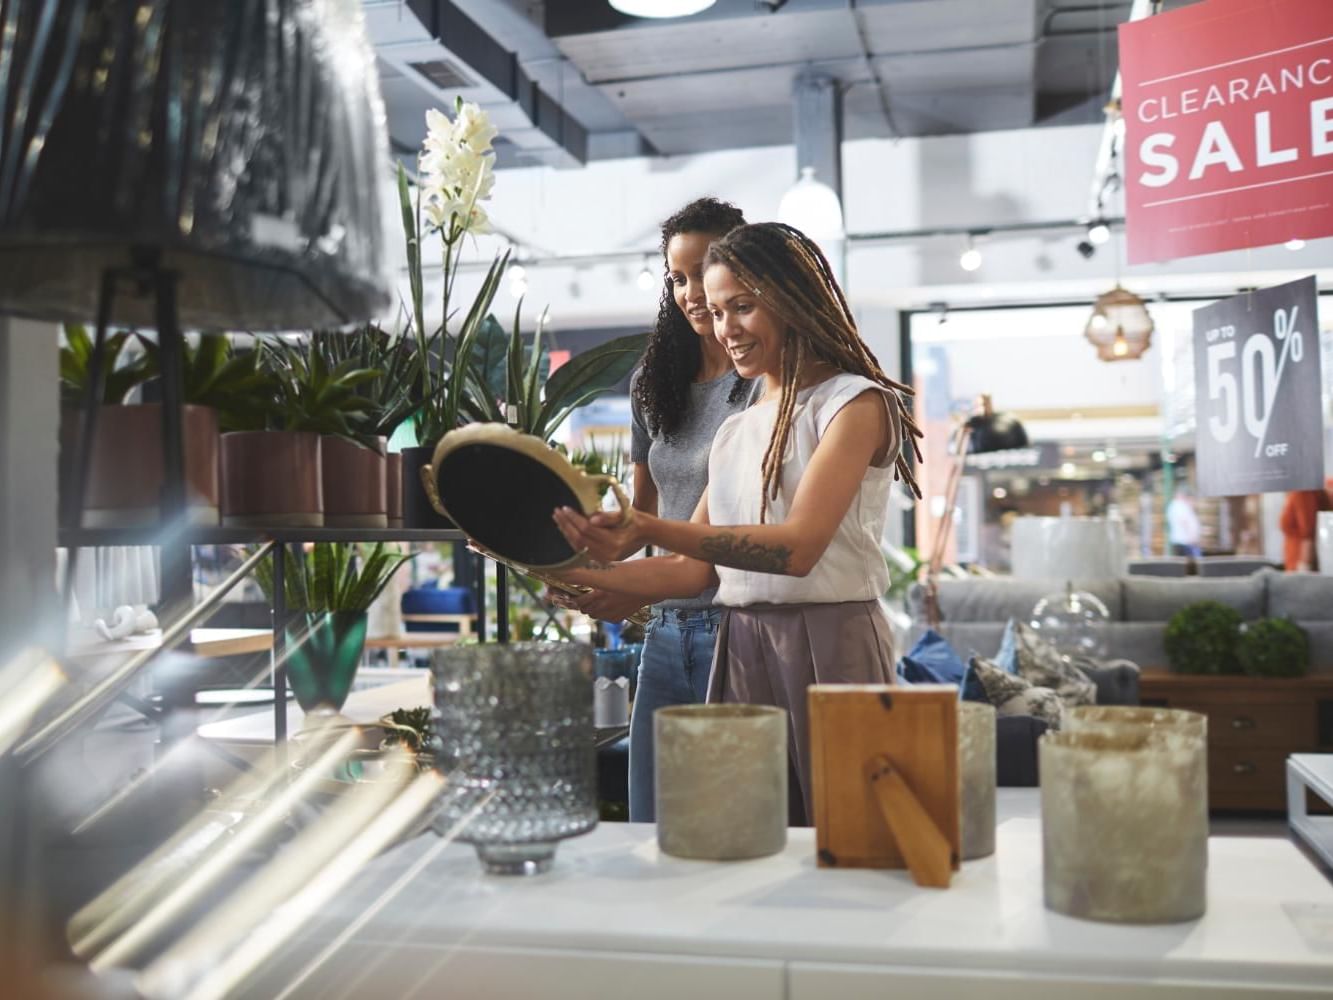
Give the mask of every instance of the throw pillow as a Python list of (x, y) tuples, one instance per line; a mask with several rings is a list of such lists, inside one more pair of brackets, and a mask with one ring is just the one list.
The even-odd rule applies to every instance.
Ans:
[(1035, 685), (1020, 675), (1008, 673), (984, 658), (974, 657), (970, 664), (968, 677), (964, 685), (965, 696), (968, 689), (984, 691), (986, 701), (995, 706), (998, 716), (1030, 715), (1046, 723), (1051, 730), (1061, 729), (1064, 713), (1064, 703), (1055, 690)]
[(900, 660), (899, 671), (904, 679), (913, 684), (932, 683), (961, 684), (967, 671), (967, 664), (952, 648), (946, 640), (933, 630), (928, 629), (908, 653)]
[(1016, 635), (1018, 623), (1012, 616), (1007, 621), (999, 649), (991, 662), (995, 665), (1009, 673), (1017, 673), (1017, 639)]
[(1027, 624), (1017, 623), (1014, 630), (1017, 674), (1034, 685), (1054, 690), (1066, 706), (1092, 705), (1096, 700), (1096, 684), (1062, 656), (1055, 646)]

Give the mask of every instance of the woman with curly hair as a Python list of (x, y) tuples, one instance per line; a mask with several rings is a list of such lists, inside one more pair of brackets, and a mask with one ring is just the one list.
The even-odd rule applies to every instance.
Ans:
[[(737, 207), (710, 197), (688, 203), (663, 223), (660, 236), (666, 276), (657, 319), (640, 367), (631, 378), (633, 502), (636, 511), (669, 519), (688, 519), (707, 484), (709, 450), (719, 425), (746, 405), (752, 384), (737, 375), (727, 351), (715, 336), (703, 289), (703, 259), (711, 241), (746, 223)], [(647, 626), (630, 728), (629, 820), (636, 822), (654, 821), (654, 776), (653, 713), (660, 707), (704, 701), (720, 617), (711, 588), (658, 603)], [(561, 601), (603, 620), (620, 621), (643, 605), (640, 599), (596, 590), (576, 601)], [(622, 560), (642, 546), (637, 543), (614, 552)]]
[(789, 712), (789, 751), (793, 777), (790, 819), (799, 824), (812, 814), (806, 688), (813, 683), (892, 683), (893, 663), (889, 628), (877, 601), (889, 581), (880, 545), (893, 479), (900, 478), (919, 497), (905, 445), (920, 434), (912, 421), (907, 388), (887, 377), (859, 335), (852, 314), (823, 254), (811, 240), (787, 225), (767, 223), (742, 227), (709, 245), (703, 278), (717, 338), (742, 376), (763, 380), (763, 398), (725, 421), (712, 443), (707, 490), (689, 522), (644, 514), (622, 524), (617, 514), (586, 517), (566, 507), (553, 515), (570, 543), (607, 562), (630, 545), (654, 544), (675, 555), (573, 570), (561, 574), (570, 581), (648, 599), (696, 595), (715, 585), (722, 614), (708, 700), (778, 705)]

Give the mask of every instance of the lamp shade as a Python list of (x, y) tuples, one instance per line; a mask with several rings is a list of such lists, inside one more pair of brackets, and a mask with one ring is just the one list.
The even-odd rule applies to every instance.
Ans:
[(1101, 361), (1137, 360), (1149, 347), (1154, 323), (1142, 298), (1118, 286), (1101, 296), (1095, 302), (1093, 312), (1085, 329), (1085, 336), (1094, 345)]
[(993, 411), (989, 396), (982, 396), (982, 412), (972, 416), (966, 421), (969, 433), (968, 451), (972, 453), (991, 452), (1028, 447), (1029, 440), (1025, 429), (1020, 421), (1011, 413)]
[[(182, 328), (264, 330), (338, 325), (369, 317), (389, 305), (378, 190), (389, 160), (378, 79), (358, 0), (98, 0), (8, 0), (0, 27), (0, 311), (59, 320), (85, 320), (94, 315), (103, 271), (147, 260), (178, 275), (178, 314)], [(155, 326), (152, 301), (120, 295), (110, 318), (115, 324)]]
[(841, 205), (837, 193), (828, 185), (816, 179), (814, 167), (807, 166), (801, 168), (799, 180), (782, 196), (779, 207), (779, 220), (799, 230), (814, 240), (836, 239), (844, 236), (844, 223)]

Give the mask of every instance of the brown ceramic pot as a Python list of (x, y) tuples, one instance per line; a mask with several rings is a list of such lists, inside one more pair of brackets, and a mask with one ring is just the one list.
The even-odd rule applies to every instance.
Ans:
[(224, 525), (242, 527), (320, 527), (324, 525), (321, 465), (321, 435), (309, 432), (266, 431), (245, 431), (222, 434), (222, 516)]
[(375, 448), (363, 447), (340, 437), (325, 435), (322, 441), (321, 459), (324, 503), (324, 523), (326, 527), (381, 529), (387, 527), (386, 462), (385, 454), (386, 438), (375, 438)]
[[(84, 499), (82, 522), (84, 527), (122, 527), (156, 523), (160, 518), (161, 492), (164, 478), (160, 403), (126, 405), (103, 405), (99, 411)], [(182, 422), (187, 500), (187, 521), (197, 525), (217, 525), (219, 513), (219, 434), (216, 410), (188, 404), (183, 407)], [(82, 415), (80, 411), (66, 410), (61, 414), (60, 437), (62, 449), (74, 449)]]
[(403, 510), (402, 456), (400, 452), (392, 452), (387, 455), (385, 476), (387, 517), (388, 527), (402, 527), (404, 519)]

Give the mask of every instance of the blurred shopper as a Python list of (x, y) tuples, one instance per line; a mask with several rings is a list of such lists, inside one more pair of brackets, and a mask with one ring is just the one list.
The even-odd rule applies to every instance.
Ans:
[(1333, 509), (1329, 490), (1312, 490), (1294, 491), (1287, 493), (1279, 523), (1284, 539), (1283, 567), (1289, 572), (1311, 572), (1318, 569), (1315, 542), (1318, 512)]
[(1176, 489), (1173, 496), (1166, 509), (1167, 531), (1171, 554), (1179, 556), (1189, 556), (1197, 559), (1202, 554), (1200, 545), (1201, 531), (1192, 493), (1189, 487), (1182, 485)]

